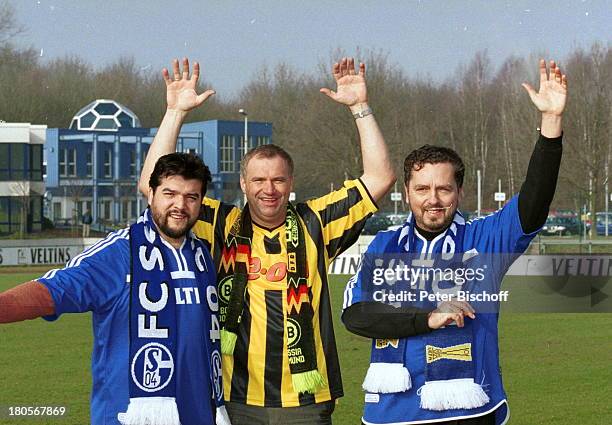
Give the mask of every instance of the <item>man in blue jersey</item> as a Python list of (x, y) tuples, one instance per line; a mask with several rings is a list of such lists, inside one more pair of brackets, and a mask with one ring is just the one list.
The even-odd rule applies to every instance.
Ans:
[[(497, 319), (499, 303), (494, 296), (508, 267), (527, 247), (544, 223), (554, 195), (561, 157), (561, 118), (566, 102), (568, 81), (552, 60), (549, 73), (543, 60), (539, 64), (540, 86), (539, 93), (527, 84), (523, 85), (542, 116), (540, 135), (530, 161), (525, 181), (518, 196), (513, 197), (502, 209), (487, 217), (466, 222), (458, 210), (463, 194), (464, 165), (460, 157), (451, 149), (426, 145), (410, 153), (404, 163), (405, 194), (412, 213), (399, 230), (378, 233), (363, 258), (359, 272), (347, 282), (342, 320), (350, 331), (373, 339), (371, 361), (363, 386), (366, 393), (363, 420), (364, 424), (441, 424), (484, 425), (505, 423), (510, 416), (499, 367)], [(480, 266), (473, 276), (482, 276), (493, 302), (488, 304), (444, 296), (458, 291), (465, 283), (467, 265)], [(393, 265), (402, 260), (409, 264), (412, 272), (435, 272), (416, 279), (406, 278), (411, 289), (423, 287), (427, 290), (400, 293), (397, 285), (405, 283), (395, 279)], [(436, 275), (437, 270), (450, 271), (449, 276)], [(469, 283), (462, 288), (478, 289), (478, 284)], [(386, 293), (377, 289), (388, 284)], [(391, 292), (402, 296), (390, 299)]]
[(197, 156), (183, 153), (173, 153), (159, 158), (150, 179), (148, 197), (149, 207), (134, 225), (111, 234), (73, 259), (62, 269), (51, 270), (39, 279), (25, 283), (0, 294), (0, 324), (42, 317), (50, 321), (56, 320), (61, 314), (91, 311), (93, 315), (94, 345), (92, 359), (91, 424), (110, 425), (193, 425), (230, 424), (223, 403), (219, 338), (218, 305), (215, 269), (208, 250), (190, 231), (197, 219), (207, 184), (211, 181), (210, 171)]

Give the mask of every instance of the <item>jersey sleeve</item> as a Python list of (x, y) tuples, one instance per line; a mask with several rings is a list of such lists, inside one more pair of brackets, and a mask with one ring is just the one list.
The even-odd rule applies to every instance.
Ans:
[(104, 311), (113, 305), (127, 285), (127, 279), (129, 272), (129, 255), (128, 228), (118, 232), (115, 232), (70, 260), (64, 268), (51, 270), (37, 280), (46, 286), (53, 300), (55, 308), (55, 315), (43, 317), (51, 321), (55, 320), (64, 313), (74, 313), (90, 311), (97, 312)]
[(382, 248), (386, 242), (386, 234), (380, 231), (371, 242), (365, 252), (361, 256), (358, 268), (355, 274), (349, 279), (345, 288), (343, 300), (343, 311), (353, 305), (362, 302), (373, 301), (369, 297), (365, 296), (362, 290), (364, 283), (368, 286), (368, 282), (363, 282), (364, 279), (369, 279), (365, 276), (372, 276), (372, 272), (377, 254), (381, 254), (384, 249)]
[(524, 252), (527, 248), (532, 239), (536, 236), (540, 229), (538, 229), (530, 233), (525, 233), (521, 224), (518, 206), (518, 196), (514, 196), (503, 208), (492, 214), (481, 219), (477, 219), (468, 223), (473, 241), (472, 243), (478, 251), (483, 252), (505, 254), (519, 254)]
[(204, 241), (214, 258), (219, 246), (222, 246), (225, 237), (234, 222), (240, 214), (240, 210), (233, 205), (224, 203), (215, 199), (206, 197), (203, 199), (198, 220), (192, 230), (197, 237)]
[(330, 261), (343, 252), (355, 242), (363, 228), (367, 220), (378, 208), (361, 179), (345, 181), (343, 187), (324, 196), (307, 202), (308, 207), (320, 218), (323, 238), (328, 257)]

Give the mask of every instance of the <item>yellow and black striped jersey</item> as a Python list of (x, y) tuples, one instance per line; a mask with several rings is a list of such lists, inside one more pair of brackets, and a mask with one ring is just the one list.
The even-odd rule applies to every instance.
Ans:
[[(287, 315), (286, 296), (287, 255), (284, 224), (274, 229), (263, 228), (254, 223), (249, 272), (244, 308), (233, 355), (223, 355), (223, 370), (225, 399), (250, 405), (272, 407), (291, 407), (327, 401), (343, 396), (343, 390), (332, 321), (332, 312), (328, 288), (327, 269), (332, 260), (356, 241), (367, 218), (378, 209), (360, 179), (345, 182), (343, 187), (322, 197), (297, 204), (296, 208), (305, 232), (306, 253), (310, 296), (314, 313), (313, 325), (318, 368), (326, 380), (327, 387), (315, 394), (298, 394), (293, 390), (286, 344), (300, 335), (289, 331), (285, 339), (285, 320)], [(240, 213), (238, 208), (206, 197), (202, 205), (199, 220), (192, 230), (208, 244), (218, 269), (228, 266), (221, 259), (225, 240)], [(227, 288), (219, 288), (219, 297), (228, 296)]]

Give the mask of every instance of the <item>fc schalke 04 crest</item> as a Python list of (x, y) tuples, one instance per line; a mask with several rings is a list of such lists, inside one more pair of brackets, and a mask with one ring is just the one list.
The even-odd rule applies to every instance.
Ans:
[(131, 367), (131, 375), (134, 382), (141, 390), (148, 392), (156, 392), (166, 387), (169, 383), (173, 375), (174, 365), (172, 354), (164, 345), (157, 343), (149, 343), (140, 348), (133, 359)]
[(218, 400), (223, 399), (223, 388), (221, 382), (222, 377), (221, 356), (218, 350), (214, 350), (211, 356), (211, 369), (213, 377), (214, 392)]

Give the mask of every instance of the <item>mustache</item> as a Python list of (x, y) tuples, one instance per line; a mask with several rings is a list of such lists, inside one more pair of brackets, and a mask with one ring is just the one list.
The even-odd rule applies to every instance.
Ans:
[(446, 206), (428, 206), (423, 209), (427, 210), (448, 210), (452, 208), (453, 204), (452, 202), (450, 205)]

